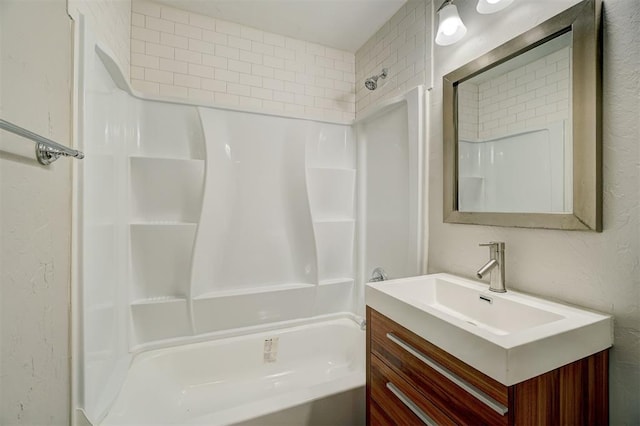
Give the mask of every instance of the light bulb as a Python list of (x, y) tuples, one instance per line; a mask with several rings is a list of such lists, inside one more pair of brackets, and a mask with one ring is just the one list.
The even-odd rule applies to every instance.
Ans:
[(439, 24), (435, 41), (438, 45), (445, 46), (452, 44), (460, 40), (466, 33), (466, 28), (459, 15), (456, 6), (449, 3), (439, 11), (438, 10)]
[(446, 19), (446, 20), (442, 22), (441, 27), (442, 31), (445, 35), (449, 36), (453, 35), (456, 31), (458, 26), (456, 21), (453, 19)]
[(478, 0), (476, 9), (479, 13), (484, 14), (489, 14), (497, 12), (505, 8), (511, 4), (514, 0)]

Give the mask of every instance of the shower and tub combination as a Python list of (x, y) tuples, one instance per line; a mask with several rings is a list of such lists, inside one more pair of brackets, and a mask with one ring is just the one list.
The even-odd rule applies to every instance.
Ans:
[(90, 424), (360, 424), (364, 422), (365, 347), (363, 286), (377, 266), (394, 278), (421, 273), (422, 139), (423, 93), (420, 87), (365, 114), (356, 124), (320, 122), (155, 99), (133, 93), (108, 51), (98, 46), (89, 31), (81, 30), (80, 46), (79, 135), (87, 160), (78, 166), (79, 179), (76, 200), (74, 347), (74, 407)]

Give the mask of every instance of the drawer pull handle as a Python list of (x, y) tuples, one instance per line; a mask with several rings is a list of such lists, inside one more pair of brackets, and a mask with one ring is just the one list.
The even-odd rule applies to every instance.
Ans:
[(409, 398), (392, 383), (387, 381), (386, 386), (402, 403), (420, 419), (423, 423), (429, 426), (437, 426), (437, 423), (423, 411)]
[(421, 361), (473, 396), (499, 414), (503, 416), (508, 412), (508, 408), (497, 401), (473, 385), (458, 376), (426, 355), (420, 352), (396, 336), (392, 333), (387, 333), (386, 337)]

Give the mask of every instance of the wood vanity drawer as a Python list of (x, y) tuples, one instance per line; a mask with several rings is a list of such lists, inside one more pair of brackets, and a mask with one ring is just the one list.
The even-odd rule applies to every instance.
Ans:
[(371, 359), (371, 400), (370, 425), (389, 425), (393, 424), (404, 425), (418, 425), (423, 423), (431, 425), (456, 425), (453, 421), (420, 393), (397, 374), (381, 360), (374, 356)]
[(371, 352), (385, 362), (392, 371), (418, 390), (432, 404), (459, 424), (480, 424), (505, 425), (509, 423), (508, 404), (508, 388), (457, 359), (379, 313), (371, 309), (369, 326), (371, 330), (370, 345)]

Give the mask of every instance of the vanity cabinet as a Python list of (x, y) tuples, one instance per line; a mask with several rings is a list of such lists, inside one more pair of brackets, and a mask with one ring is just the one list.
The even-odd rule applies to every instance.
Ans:
[(461, 361), (371, 308), (367, 306), (367, 424), (372, 425), (415, 425), (423, 423), (437, 425), (597, 425), (608, 424), (608, 349), (512, 386), (506, 386)]

